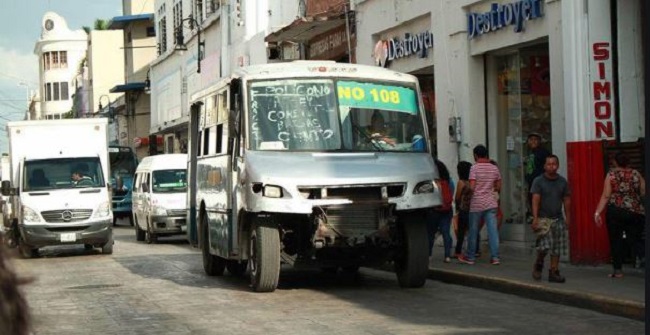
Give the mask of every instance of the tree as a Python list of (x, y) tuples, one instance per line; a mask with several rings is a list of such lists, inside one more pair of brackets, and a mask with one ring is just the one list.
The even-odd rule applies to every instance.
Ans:
[(108, 25), (109, 21), (107, 20), (100, 19), (96, 19), (94, 23), (94, 30), (108, 30)]

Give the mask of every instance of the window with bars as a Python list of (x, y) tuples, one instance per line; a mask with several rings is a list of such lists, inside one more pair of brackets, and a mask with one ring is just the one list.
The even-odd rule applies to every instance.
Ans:
[(59, 55), (60, 68), (66, 68), (68, 67), (67, 60), (67, 51), (61, 51), (60, 50)]
[(51, 53), (47, 52), (43, 54), (43, 62), (44, 70), (49, 70), (50, 68), (50, 54)]
[(50, 67), (57, 69), (55, 68), (59, 68), (59, 57), (58, 52), (52, 52), (51, 54), (52, 66)]
[(166, 17), (162, 17), (159, 22), (158, 25), (159, 37), (158, 35), (159, 40), (158, 45), (159, 43), (159, 54), (161, 54), (167, 51), (167, 36), (166, 27)]
[(46, 83), (45, 86), (45, 93), (46, 101), (50, 101), (52, 100), (51, 85), (52, 87), (51, 83)]
[(54, 51), (48, 52), (43, 53), (43, 66), (44, 70), (57, 69), (63, 69), (68, 67), (67, 60), (67, 51)]

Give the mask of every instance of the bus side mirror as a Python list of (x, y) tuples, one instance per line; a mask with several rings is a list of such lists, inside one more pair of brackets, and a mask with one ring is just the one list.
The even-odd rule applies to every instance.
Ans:
[(15, 195), (15, 190), (12, 190), (11, 186), (11, 182), (7, 180), (3, 180), (5, 181), (2, 181), (0, 191), (3, 196), (8, 196)]

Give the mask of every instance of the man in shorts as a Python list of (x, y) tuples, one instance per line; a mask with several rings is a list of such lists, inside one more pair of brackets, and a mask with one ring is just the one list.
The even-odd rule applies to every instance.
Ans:
[(567, 246), (567, 230), (569, 225), (570, 211), (570, 190), (567, 180), (557, 173), (559, 165), (559, 158), (552, 154), (546, 157), (544, 165), (544, 173), (536, 178), (531, 185), (532, 205), (532, 213), (533, 217), (532, 228), (538, 235), (536, 242), (537, 256), (532, 275), (535, 280), (541, 280), (545, 256), (550, 253), (550, 267), (548, 281), (554, 283), (565, 283), (565, 278), (559, 274), (559, 260), (561, 254), (566, 254)]

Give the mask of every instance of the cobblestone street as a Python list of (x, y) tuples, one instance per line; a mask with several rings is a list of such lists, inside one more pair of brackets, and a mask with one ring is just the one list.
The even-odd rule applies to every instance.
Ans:
[(278, 291), (267, 294), (250, 292), (247, 279), (228, 276), (213, 279), (203, 273), (200, 254), (181, 238), (162, 238), (159, 244), (151, 245), (136, 242), (131, 227), (119, 226), (115, 231), (116, 238), (115, 253), (109, 256), (99, 254), (98, 250), (86, 251), (80, 246), (43, 249), (41, 259), (17, 260), (17, 267), (21, 275), (34, 277), (35, 281), (27, 287), (28, 299), (33, 312), (35, 334), (304, 334), (381, 334), (546, 333), (553, 327), (555, 333), (589, 333), (593, 334), (642, 333), (644, 323), (575, 308), (530, 300), (508, 295), (433, 281), (428, 281), (424, 289), (403, 290), (399, 288), (393, 274), (364, 268), (357, 277), (309, 272), (283, 271)]

